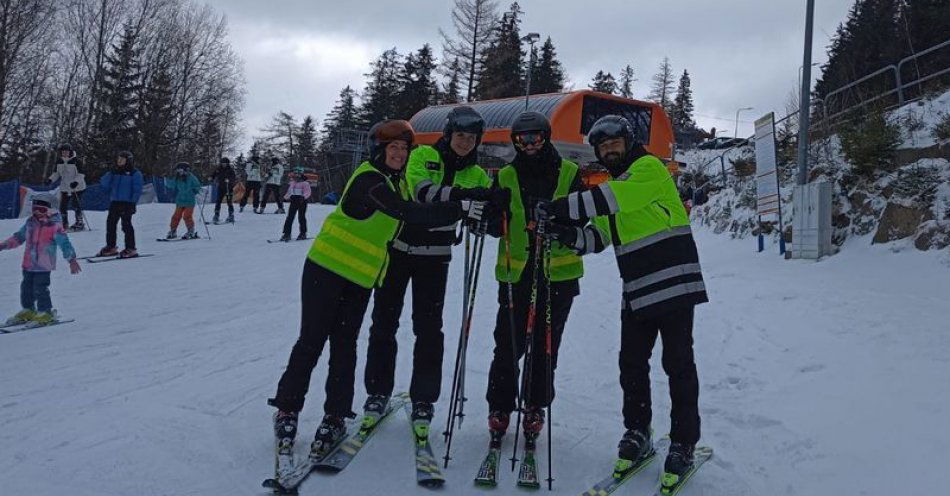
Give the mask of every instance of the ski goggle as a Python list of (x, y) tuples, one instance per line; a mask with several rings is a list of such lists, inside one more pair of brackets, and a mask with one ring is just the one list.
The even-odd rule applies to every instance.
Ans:
[(514, 135), (513, 140), (516, 146), (520, 148), (525, 148), (529, 146), (537, 146), (543, 144), (544, 140), (544, 135), (539, 132), (527, 132)]
[(32, 207), (32, 211), (33, 213), (46, 214), (48, 213), (49, 209), (48, 207), (41, 205), (33, 205)]

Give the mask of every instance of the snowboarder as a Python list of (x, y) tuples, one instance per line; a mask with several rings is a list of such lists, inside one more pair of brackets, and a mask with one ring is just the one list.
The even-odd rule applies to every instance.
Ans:
[(422, 204), (411, 201), (403, 172), (413, 139), (413, 130), (407, 121), (387, 120), (375, 124), (368, 133), (369, 160), (356, 169), (345, 187), (341, 202), (326, 219), (308, 254), (302, 277), (302, 313), (299, 338), (292, 349), (287, 367), (279, 382), (276, 396), (267, 402), (278, 409), (273, 420), (280, 452), (291, 452), (299, 414), (309, 387), (311, 373), (326, 343), (330, 341), (330, 366), (326, 384), (325, 414), (311, 446), (311, 456), (322, 458), (345, 434), (344, 418), (356, 416), (352, 411), (356, 358), (356, 342), (371, 292), (384, 278), (388, 262), (387, 247), (403, 223), (430, 226), (448, 225), (460, 219), (464, 213), (461, 204), (457, 201)]
[(296, 167), (293, 172), (290, 178), (290, 183), (283, 199), (289, 200), (289, 212), (284, 223), (283, 234), (280, 241), (290, 241), (293, 221), (295, 216), (297, 216), (299, 225), (299, 231), (298, 240), (304, 240), (307, 236), (307, 225), (306, 216), (307, 204), (311, 195), (311, 186), (305, 175), (303, 167)]
[[(113, 256), (117, 255), (121, 258), (129, 258), (138, 256), (136, 248), (134, 229), (132, 223), (132, 217), (135, 213), (137, 203), (142, 193), (143, 185), (143, 174), (133, 166), (133, 154), (128, 151), (121, 151), (116, 156), (116, 165), (100, 179), (100, 185), (110, 192), (110, 205), (107, 217), (106, 246), (100, 250), (97, 256)], [(124, 236), (125, 249), (120, 253), (117, 248), (117, 225), (121, 219)]]
[[(671, 443), (664, 467), (663, 485), (674, 487), (692, 466), (694, 448), (700, 437), (698, 398), (699, 387), (693, 351), (693, 328), (694, 306), (708, 301), (689, 220), (670, 174), (661, 161), (646, 151), (627, 119), (610, 114), (598, 120), (587, 135), (599, 161), (606, 166), (611, 178), (594, 189), (538, 206), (541, 216), (555, 221), (550, 231), (555, 238), (582, 253), (602, 251), (608, 243), (613, 245), (624, 286), (621, 320), (620, 381), (623, 392), (623, 413), (626, 430), (619, 444), (618, 454), (621, 464), (633, 465), (652, 451), (649, 361), (658, 333), (663, 339), (663, 367), (668, 376), (671, 399)], [(592, 217), (595, 225), (580, 229), (563, 225)]]
[[(82, 172), (82, 162), (77, 157), (75, 152), (70, 144), (62, 144), (59, 148), (60, 157), (55, 170), (49, 178), (48, 183), (52, 183), (59, 180), (60, 198), (59, 210), (63, 226), (67, 231), (81, 231), (85, 229), (85, 225), (81, 201), (83, 193), (86, 189), (85, 176)], [(68, 216), (68, 210), (71, 200), (75, 211), (75, 223), (69, 227)]]
[(73, 248), (58, 214), (52, 212), (50, 198), (44, 195), (33, 196), (32, 205), (32, 214), (18, 231), (0, 244), (0, 251), (15, 248), (22, 244), (25, 245), (22, 267), (23, 278), (20, 288), (20, 293), (22, 310), (6, 321), (6, 325), (14, 325), (32, 321), (39, 325), (46, 325), (56, 322), (57, 315), (52, 306), (49, 289), (51, 271), (55, 270), (55, 257), (57, 246), (69, 264), (71, 274), (82, 272)]
[[(364, 425), (373, 425), (383, 414), (393, 391), (397, 349), (396, 335), (408, 284), (412, 281), (413, 305), (412, 314), (415, 343), (410, 397), (413, 403), (413, 417), (419, 437), (426, 437), (433, 412), (433, 404), (439, 398), (442, 379), (443, 345), (442, 318), (452, 247), (456, 240), (455, 223), (438, 227), (405, 226), (389, 249), (390, 265), (380, 288), (375, 291), (367, 359), (364, 380), (368, 397), (364, 406)], [(477, 148), (484, 130), (484, 120), (472, 107), (460, 106), (450, 111), (441, 137), (434, 146), (420, 145), (411, 152), (406, 168), (407, 182), (415, 201), (422, 203), (451, 200), (488, 200), (492, 198), (491, 179), (477, 163)]]
[(226, 198), (228, 209), (228, 216), (226, 222), (230, 223), (234, 223), (233, 191), (236, 181), (236, 174), (227, 157), (221, 157), (217, 168), (210, 179), (216, 183), (217, 189), (217, 194), (213, 219), (214, 224), (220, 223), (220, 213), (222, 200)]
[[(513, 161), (500, 170), (496, 179), (499, 186), (510, 191), (507, 234), (503, 233), (501, 222), (496, 219), (489, 225), (489, 233), (499, 238), (495, 276), (499, 283), (498, 298), (499, 305), (494, 332), (494, 353), (490, 368), (486, 397), (489, 408), (488, 427), (493, 447), (500, 447), (501, 439), (507, 430), (519, 389), (519, 373), (517, 362), (531, 345), (531, 358), (527, 362), (521, 393), (524, 406), (522, 422), (527, 450), (532, 448), (544, 425), (544, 410), (553, 400), (554, 391), (553, 380), (561, 338), (573, 300), (579, 293), (579, 279), (583, 274), (583, 262), (571, 249), (557, 242), (551, 244), (550, 253), (537, 260), (537, 237), (533, 232), (536, 222), (533, 212), (538, 201), (563, 198), (570, 193), (582, 190), (583, 185), (577, 164), (561, 158), (551, 142), (551, 127), (547, 117), (538, 112), (522, 112), (511, 125), (511, 140), (516, 151)], [(545, 316), (550, 310), (551, 354), (550, 371), (544, 352), (548, 328)], [(527, 323), (533, 306), (536, 317), (530, 330)], [(513, 310), (509, 310), (509, 288), (514, 301)], [(530, 346), (527, 337), (529, 332), (532, 340)]]
[(195, 175), (190, 172), (190, 165), (186, 162), (179, 162), (174, 168), (174, 177), (164, 179), (165, 185), (175, 196), (176, 207), (170, 222), (170, 229), (165, 239), (177, 239), (177, 227), (183, 218), (188, 231), (181, 238), (186, 239), (194, 239), (198, 238), (193, 217), (194, 210), (196, 203), (196, 196), (201, 190), (200, 182)]
[(245, 177), (245, 190), (240, 203), (239, 211), (243, 212), (250, 196), (254, 197), (252, 205), (254, 213), (258, 213), (258, 208), (260, 199), (261, 185), (261, 170), (258, 155), (253, 155), (245, 165), (244, 173)]
[(260, 213), (263, 214), (267, 204), (268, 198), (272, 195), (275, 199), (278, 207), (275, 214), (284, 214), (283, 202), (280, 193), (280, 187), (284, 172), (284, 167), (280, 162), (279, 158), (275, 157), (271, 159), (271, 166), (266, 170), (264, 178), (265, 185), (260, 206)]

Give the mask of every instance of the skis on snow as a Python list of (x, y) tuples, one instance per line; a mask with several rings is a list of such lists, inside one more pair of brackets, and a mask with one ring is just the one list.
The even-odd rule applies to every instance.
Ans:
[(500, 447), (490, 447), (488, 452), (484, 459), (474, 480), (475, 485), (486, 487), (495, 487), (497, 484), (497, 479), (498, 467), (501, 454), (501, 448)]
[(42, 324), (32, 321), (24, 322), (16, 324), (4, 325), (0, 326), (0, 333), (5, 334), (10, 334), (37, 328), (49, 327), (61, 324), (69, 323), (75, 321), (75, 319), (60, 319), (46, 324)]
[(694, 462), (690, 469), (682, 476), (678, 476), (674, 474), (664, 473), (653, 496), (675, 496), (704, 463), (712, 457), (713, 453), (712, 448), (704, 446), (697, 446), (694, 451)]
[[(439, 467), (439, 462), (435, 457), (430, 443), (428, 437), (420, 437), (411, 429), (412, 436), (414, 443), (417, 484), (433, 488), (440, 487), (444, 484), (445, 479)], [(404, 406), (405, 411), (410, 422), (410, 427), (412, 428), (412, 405), (407, 401)]]
[(103, 257), (97, 256), (81, 257), (80, 260), (84, 260), (90, 263), (99, 263), (120, 260), (128, 260), (132, 259), (150, 257), (155, 255), (152, 254), (137, 254), (136, 256), (130, 257), (121, 257), (117, 255), (112, 255)]
[[(581, 496), (607, 496), (614, 492), (624, 484), (651, 464), (656, 457), (658, 450), (669, 444), (669, 438), (663, 438), (655, 447), (653, 451), (635, 464), (625, 460), (618, 460), (615, 465), (614, 472), (581, 494)], [(676, 496), (683, 487), (702, 465), (712, 457), (713, 452), (712, 448), (704, 446), (697, 446), (694, 452), (694, 462), (691, 468), (680, 478), (673, 474), (662, 473), (653, 493), (652, 496)]]
[(310, 237), (306, 237), (308, 238), (301, 239), (293, 238), (288, 240), (276, 239), (267, 239), (268, 244), (269, 243), (289, 243), (295, 241), (302, 241), (311, 240), (314, 238)]

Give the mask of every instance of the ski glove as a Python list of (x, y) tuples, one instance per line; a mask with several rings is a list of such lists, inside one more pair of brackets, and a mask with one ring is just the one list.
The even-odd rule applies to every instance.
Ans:
[(567, 200), (564, 198), (552, 201), (546, 200), (539, 200), (536, 205), (534, 210), (535, 218), (538, 220), (565, 220), (570, 219)]
[(485, 207), (485, 202), (481, 201), (473, 201), (463, 200), (461, 203), (464, 214), (464, 219), (467, 221), (473, 221), (477, 222), (482, 220)]
[(79, 183), (76, 181), (74, 181), (69, 184), (70, 188), (74, 189), (77, 188)]

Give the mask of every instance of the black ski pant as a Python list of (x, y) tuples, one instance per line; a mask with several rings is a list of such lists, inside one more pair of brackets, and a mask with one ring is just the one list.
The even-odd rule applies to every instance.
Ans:
[(621, 318), (621, 344), (619, 358), (620, 382), (623, 393), (623, 408), (624, 424), (627, 429), (650, 429), (652, 416), (649, 365), (652, 350), (658, 335), (662, 337), (663, 346), (662, 365), (668, 377), (672, 405), (670, 437), (672, 441), (693, 445), (700, 439), (700, 419), (698, 411), (699, 383), (694, 359), (692, 334), (694, 307), (690, 306), (647, 318), (637, 318), (628, 310), (623, 310)]
[(121, 219), (122, 230), (124, 234), (125, 249), (136, 250), (135, 235), (132, 223), (132, 217), (136, 211), (136, 203), (128, 202), (113, 201), (110, 205), (108, 212), (106, 226), (106, 245), (109, 247), (117, 247), (117, 225)]
[(50, 276), (51, 272), (36, 272), (23, 270), (22, 274), (23, 278), (21, 284), (21, 305), (23, 309), (28, 309), (40, 312), (50, 312), (52, 308), (49, 286), (51, 281)]
[(215, 205), (215, 216), (220, 214), (222, 200), (226, 200), (229, 214), (233, 216), (234, 209), (232, 201), (233, 199), (233, 192), (229, 186), (225, 184), (218, 184), (218, 192)]
[(71, 200), (75, 210), (76, 222), (78, 223), (83, 220), (81, 198), (84, 191), (77, 191), (73, 192), (61, 192), (59, 209), (64, 227), (69, 228), (68, 215), (68, 210)]
[(273, 195), (277, 203), (278, 209), (283, 209), (283, 201), (280, 195), (280, 186), (273, 184), (267, 184), (264, 189), (260, 205), (262, 211), (267, 205), (268, 198)]
[(240, 207), (243, 209), (246, 205), (250, 196), (253, 195), (253, 207), (255, 210), (259, 207), (261, 186), (260, 181), (245, 181), (245, 191), (240, 203)]
[(301, 287), (301, 300), (302, 306), (300, 335), (291, 352), (288, 364), (279, 382), (276, 396), (271, 403), (284, 412), (299, 412), (302, 408), (309, 388), (312, 372), (328, 340), (330, 344), (329, 370), (325, 385), (326, 396), (324, 404), (324, 412), (333, 416), (354, 417), (352, 410), (357, 352), (357, 339), (370, 296), (371, 290), (360, 286), (338, 275), (308, 259), (304, 265)]
[(307, 231), (306, 211), (307, 209), (307, 200), (301, 196), (295, 195), (290, 197), (289, 208), (283, 229), (283, 233), (286, 237), (291, 235), (293, 221), (295, 216), (297, 216), (300, 234), (306, 235)]
[(415, 337), (412, 375), (409, 393), (412, 400), (435, 403), (440, 395), (444, 347), (443, 322), (442, 318), (450, 258), (441, 256), (411, 255), (391, 248), (389, 266), (382, 286), (375, 291), (367, 359), (364, 377), (365, 388), (368, 394), (391, 395), (393, 391), (397, 351), (396, 335), (408, 285), (412, 283), (412, 318)]
[[(498, 301), (499, 305), (494, 333), (494, 353), (489, 372), (488, 388), (486, 395), (490, 411), (513, 412), (516, 407), (516, 397), (521, 384), (518, 360), (525, 355), (527, 340), (527, 323), (530, 304), (531, 281), (524, 277), (513, 288), (515, 333), (511, 334), (509, 315), (507, 285), (503, 283), (499, 284)], [(546, 349), (546, 291), (543, 278), (539, 283), (535, 322), (531, 333), (533, 346), (530, 367), (525, 372), (528, 380), (526, 390), (522, 390), (524, 405), (532, 407), (547, 407), (553, 400), (554, 394), (553, 381), (561, 339), (574, 297), (579, 293), (577, 280), (551, 283), (551, 329), (552, 335), (551, 382), (549, 382)]]

